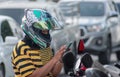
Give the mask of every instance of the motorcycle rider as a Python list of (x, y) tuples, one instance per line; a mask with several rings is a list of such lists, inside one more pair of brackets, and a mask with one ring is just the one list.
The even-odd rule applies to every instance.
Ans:
[(49, 31), (58, 27), (60, 27), (60, 26), (56, 19), (47, 11), (43, 9), (26, 9), (25, 12), (24, 16), (22, 20), (22, 25), (21, 25), (23, 32), (24, 30), (25, 36), (25, 37), (17, 43), (15, 47), (14, 48), (12, 55), (12, 63), (15, 75), (15, 77), (56, 77), (60, 72), (63, 65), (62, 60), (62, 56), (66, 48), (66, 46), (64, 45), (59, 49), (55, 55), (54, 56), (50, 46), (51, 39)]

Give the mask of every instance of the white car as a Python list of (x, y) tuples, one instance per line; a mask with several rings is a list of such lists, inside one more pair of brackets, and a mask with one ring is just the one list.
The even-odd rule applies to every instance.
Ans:
[[(111, 61), (110, 56), (111, 58), (111, 53), (119, 51), (117, 54), (118, 59), (120, 59), (120, 38), (119, 34), (120, 30), (120, 15), (119, 15), (116, 7), (113, 0), (61, 0), (59, 3), (59, 5), (63, 13), (66, 17), (66, 22), (71, 19), (73, 21), (72, 23), (77, 24), (79, 25), (80, 37), (80, 38), (84, 40), (85, 46), (85, 51), (90, 52), (93, 54), (98, 56), (98, 60), (103, 64), (110, 63)], [(69, 22), (71, 25), (71, 21)]]
[[(119, 16), (120, 14), (120, 0), (114, 0), (115, 3), (117, 7), (118, 12), (119, 10)], [(120, 52), (118, 51), (120, 51), (119, 49), (116, 53), (118, 61), (119, 59), (120, 61)]]
[(0, 77), (12, 77), (14, 76), (12, 68), (11, 58), (11, 54), (14, 46), (17, 42), (17, 41), (23, 37), (22, 31), (21, 29), (14, 19), (10, 17), (6, 16), (0, 15)]

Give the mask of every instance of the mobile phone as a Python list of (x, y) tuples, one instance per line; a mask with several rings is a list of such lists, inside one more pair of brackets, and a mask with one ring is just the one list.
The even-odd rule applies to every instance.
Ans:
[(69, 49), (72, 44), (72, 42), (68, 44), (66, 50), (67, 51), (69, 51)]

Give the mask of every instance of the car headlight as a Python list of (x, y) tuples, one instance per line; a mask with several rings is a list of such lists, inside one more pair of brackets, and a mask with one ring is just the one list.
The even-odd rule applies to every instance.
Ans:
[(105, 29), (105, 24), (93, 24), (95, 25), (86, 26), (88, 32), (97, 32), (101, 31)]

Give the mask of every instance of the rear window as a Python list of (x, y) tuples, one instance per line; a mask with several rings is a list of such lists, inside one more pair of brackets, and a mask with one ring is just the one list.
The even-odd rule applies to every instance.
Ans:
[(105, 13), (105, 7), (103, 2), (80, 2), (79, 8), (80, 14), (80, 16), (103, 16)]

